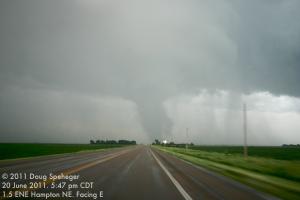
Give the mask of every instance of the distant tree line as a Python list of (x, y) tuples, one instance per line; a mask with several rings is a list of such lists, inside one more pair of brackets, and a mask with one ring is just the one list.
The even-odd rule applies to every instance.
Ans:
[(119, 141), (113, 140), (90, 140), (90, 144), (110, 144), (110, 145), (114, 144), (129, 145), (136, 145), (136, 141), (132, 140), (133, 141), (127, 140), (117, 140)]
[(282, 147), (289, 147), (300, 148), (300, 144), (283, 144)]
[[(186, 143), (179, 143), (169, 142), (165, 144), (159, 140), (157, 139), (156, 138), (152, 144), (153, 145), (161, 145), (169, 147), (185, 147), (186, 145)], [(191, 146), (195, 146), (194, 145), (193, 143), (191, 143), (187, 145)]]
[[(153, 145), (158, 145), (170, 147), (180, 147), (182, 148), (186, 146), (186, 143), (175, 143), (171, 141), (172, 142), (168, 142), (165, 144), (161, 141), (157, 139), (156, 138), (152, 144)], [(300, 144), (282, 144), (281, 147), (286, 148), (300, 148)], [(193, 143), (189, 143), (188, 146), (194, 146), (194, 144)]]

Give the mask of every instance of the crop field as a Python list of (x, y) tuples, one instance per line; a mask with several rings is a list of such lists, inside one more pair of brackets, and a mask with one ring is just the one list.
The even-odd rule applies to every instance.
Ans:
[[(298, 157), (299, 148), (289, 149), (273, 147), (251, 147), (250, 152), (256, 152), (256, 154), (251, 154), (246, 158), (243, 157), (241, 147), (222, 147), (212, 146), (198, 147), (196, 146), (187, 150), (183, 148), (170, 147), (154, 146), (157, 148), (192, 163), (217, 172), (230, 177), (260, 190), (274, 195), (284, 199), (300, 199), (300, 159)], [(280, 156), (275, 155), (275, 153), (267, 151), (274, 151), (280, 154)], [(285, 153), (287, 158), (283, 157)]]
[(88, 144), (50, 144), (30, 143), (0, 143), (0, 160), (6, 159), (10, 159), (28, 157), (47, 155), (67, 153), (76, 152), (87, 150), (93, 150), (111, 148), (124, 146), (125, 145), (115, 144), (92, 144), (94, 145)]
[[(248, 152), (249, 156), (262, 157), (275, 159), (284, 160), (300, 160), (300, 148), (294, 147), (290, 147), (270, 146), (252, 146), (248, 147)], [(243, 153), (243, 147), (241, 146), (190, 146), (189, 149), (200, 150), (210, 152), (215, 152), (229, 154), (238, 154), (242, 155)]]

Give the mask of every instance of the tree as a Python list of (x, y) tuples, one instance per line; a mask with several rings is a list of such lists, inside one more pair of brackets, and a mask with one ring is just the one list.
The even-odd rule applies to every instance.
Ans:
[(134, 140), (132, 140), (131, 143), (132, 145), (136, 145), (136, 141)]
[(117, 144), (117, 141), (113, 140), (106, 140), (106, 144)]
[(132, 140), (133, 141), (125, 140), (119, 140), (118, 143), (119, 144), (134, 145), (136, 145), (136, 141)]
[(107, 144), (112, 145), (116, 144), (127, 145), (135, 145), (137, 144), (135, 140), (117, 140), (119, 141), (113, 140), (99, 140), (93, 141), (95, 140), (90, 140), (90, 144)]

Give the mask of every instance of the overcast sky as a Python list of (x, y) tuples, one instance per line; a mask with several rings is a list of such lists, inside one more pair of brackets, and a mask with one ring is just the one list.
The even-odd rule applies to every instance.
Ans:
[[(248, 1), (228, 0), (46, 0), (0, 0), (0, 142), (66, 142), (85, 143), (92, 139), (131, 139), (146, 143), (158, 138), (183, 142), (188, 141), (204, 144), (242, 144), (242, 102), (248, 103), (249, 143), (255, 145), (276, 145), (284, 143), (300, 143), (300, 22), (300, 0), (254, 0)], [(188, 138), (185, 132), (189, 128)]]

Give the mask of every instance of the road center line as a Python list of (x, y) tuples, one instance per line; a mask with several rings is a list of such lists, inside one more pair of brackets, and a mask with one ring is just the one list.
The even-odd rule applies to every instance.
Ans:
[(192, 200), (192, 198), (190, 196), (179, 183), (171, 174), (167, 169), (155, 155), (152, 151), (150, 148), (150, 150), (152, 155), (159, 165), (167, 175), (170, 179), (181, 194), (185, 199), (186, 200)]

